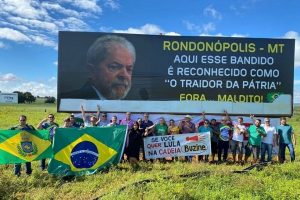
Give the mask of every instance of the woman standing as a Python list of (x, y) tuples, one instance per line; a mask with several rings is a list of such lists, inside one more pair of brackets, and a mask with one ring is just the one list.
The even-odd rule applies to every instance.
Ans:
[(136, 167), (137, 165), (138, 167), (139, 155), (140, 149), (142, 145), (143, 140), (142, 137), (142, 133), (139, 129), (139, 125), (138, 122), (134, 122), (133, 127), (129, 130), (128, 137), (128, 142), (127, 151), (126, 153), (129, 158), (129, 162)]
[(172, 118), (169, 122), (168, 130), (168, 134), (171, 135), (176, 135), (180, 133), (180, 131), (179, 126), (176, 125), (174, 120)]

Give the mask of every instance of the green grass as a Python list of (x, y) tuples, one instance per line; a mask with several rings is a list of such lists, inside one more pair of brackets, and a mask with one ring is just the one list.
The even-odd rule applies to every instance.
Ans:
[[(212, 165), (205, 163), (183, 163), (179, 162), (162, 164), (158, 163), (151, 164), (145, 163), (141, 163), (141, 169), (136, 171), (132, 169), (130, 165), (126, 163), (114, 167), (107, 172), (99, 173), (95, 175), (82, 177), (78, 177), (74, 180), (66, 181), (59, 179), (39, 170), (37, 161), (33, 163), (33, 175), (27, 176), (23, 173), (19, 179), (13, 175), (13, 166), (0, 166), (0, 199), (93, 199), (99, 197), (102, 199), (172, 199), (299, 199), (300, 193), (300, 166), (299, 157), (300, 149), (296, 145), (296, 162), (292, 163), (289, 162), (281, 165), (271, 165), (266, 167), (261, 170), (253, 170), (249, 173), (245, 174), (235, 174), (231, 171), (243, 169), (246, 166), (228, 165), (224, 164), (218, 165)], [(56, 113), (56, 105), (38, 104), (8, 105), (0, 105), (0, 128), (4, 129), (18, 123), (18, 116), (25, 113), (28, 117), (28, 123), (35, 125), (49, 113), (54, 113), (60, 125), (67, 114)], [(300, 131), (299, 120), (300, 122), (299, 106), (295, 111), (295, 116), (287, 122), (294, 126), (296, 134)], [(299, 135), (297, 135), (298, 142), (300, 141)]]

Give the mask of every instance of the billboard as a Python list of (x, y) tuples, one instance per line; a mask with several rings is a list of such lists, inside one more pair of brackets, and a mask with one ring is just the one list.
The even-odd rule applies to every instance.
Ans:
[(0, 103), (18, 103), (18, 94), (16, 93), (0, 93)]
[(58, 81), (58, 111), (80, 111), (80, 105), (85, 105), (86, 110), (95, 110), (97, 103), (104, 112), (125, 112), (178, 113), (200, 113), (204, 111), (211, 114), (220, 114), (225, 110), (232, 114), (278, 115), (283, 116), (292, 116), (293, 95), (294, 57), (295, 39), (287, 39), (245, 38), (219, 37), (179, 36), (145, 35), (85, 32), (59, 32)]

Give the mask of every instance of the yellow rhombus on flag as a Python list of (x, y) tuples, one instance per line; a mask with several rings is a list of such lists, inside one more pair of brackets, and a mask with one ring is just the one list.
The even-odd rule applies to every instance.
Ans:
[[(85, 133), (79, 138), (59, 151), (59, 152), (54, 155), (54, 159), (55, 159), (65, 164), (70, 166), (71, 170), (75, 172), (78, 171), (82, 171), (85, 167), (76, 167), (76, 158), (72, 160), (72, 157), (78, 156), (79, 162), (83, 162), (81, 160), (85, 158), (80, 157), (81, 154), (91, 155), (95, 159), (90, 162), (96, 161), (97, 162), (93, 163), (91, 167), (86, 167), (87, 170), (88, 169), (96, 169), (100, 166), (106, 162), (115, 155), (118, 153), (113, 149), (107, 146), (99, 141), (93, 137)], [(88, 150), (87, 149), (83, 150), (74, 151), (74, 149), (79, 145), (84, 143), (82, 142), (87, 142), (91, 144), (95, 147), (96, 147), (96, 151)]]
[[(1, 130), (0, 132), (1, 140), (4, 140), (0, 144), (0, 155), (2, 158), (0, 164), (5, 164), (9, 163), (18, 162), (29, 162), (34, 160), (40, 157), (47, 149), (47, 154), (43, 158), (50, 158), (52, 153), (51, 148), (51, 143), (45, 135), (50, 133), (43, 131), (30, 131), (32, 132), (24, 131), (20, 131), (16, 134), (16, 130)], [(13, 136), (9, 137), (11, 133)], [(2, 138), (7, 138), (5, 140)]]

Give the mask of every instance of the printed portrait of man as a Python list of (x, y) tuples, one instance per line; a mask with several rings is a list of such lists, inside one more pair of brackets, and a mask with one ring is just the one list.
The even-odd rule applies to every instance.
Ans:
[(67, 94), (63, 94), (63, 98), (97, 99), (104, 100), (117, 100), (124, 99), (127, 95), (131, 88), (132, 82), (132, 74), (136, 58), (135, 47), (128, 40), (123, 37), (114, 35), (105, 35), (96, 39), (89, 48), (87, 52), (87, 60), (86, 64), (88, 76), (88, 80), (80, 90), (69, 92)]

